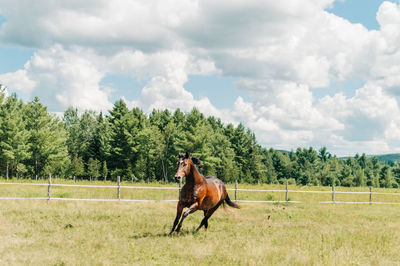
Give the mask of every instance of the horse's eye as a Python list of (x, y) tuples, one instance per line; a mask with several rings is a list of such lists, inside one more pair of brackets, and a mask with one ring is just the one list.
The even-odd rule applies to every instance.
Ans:
[(185, 163), (182, 165), (185, 167), (188, 165)]

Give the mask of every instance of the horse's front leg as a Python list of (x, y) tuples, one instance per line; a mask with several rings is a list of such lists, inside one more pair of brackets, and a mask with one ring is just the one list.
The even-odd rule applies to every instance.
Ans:
[(184, 219), (190, 214), (196, 211), (197, 210), (199, 205), (198, 202), (196, 202), (192, 204), (183, 214), (180, 222), (176, 230), (178, 232), (180, 232), (180, 229), (182, 225)]
[(174, 221), (174, 223), (171, 231), (170, 234), (171, 235), (174, 231), (177, 225), (182, 214), (183, 208), (182, 203), (181, 205), (179, 201), (177, 205), (177, 210), (176, 217)]

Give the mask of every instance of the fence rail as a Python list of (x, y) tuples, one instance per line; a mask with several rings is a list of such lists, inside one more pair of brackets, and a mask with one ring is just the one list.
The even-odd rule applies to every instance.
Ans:
[[(181, 190), (181, 184), (177, 187), (164, 187), (142, 186), (121, 186), (120, 180), (119, 176), (116, 185), (89, 185), (67, 184), (53, 184), (50, 175), (47, 183), (20, 183), (0, 182), (0, 185), (32, 186), (47, 186), (47, 197), (0, 197), (0, 200), (46, 200), (75, 201), (113, 202), (177, 202), (177, 199), (158, 200), (136, 199), (121, 199), (121, 189), (142, 189), (165, 190)], [(251, 203), (302, 203), (302, 201), (297, 201), (289, 200), (288, 193), (307, 193), (332, 194), (332, 201), (324, 201), (318, 202), (324, 204), (392, 204), (400, 204), (400, 202), (376, 202), (372, 201), (372, 195), (389, 195), (400, 196), (400, 193), (386, 192), (373, 192), (371, 187), (369, 187), (369, 191), (339, 191), (335, 190), (335, 186), (332, 186), (332, 191), (304, 190), (289, 190), (287, 181), (285, 189), (244, 189), (238, 188), (237, 182), (235, 182), (235, 188), (228, 188), (227, 191), (234, 191), (234, 200), (238, 202)], [(115, 199), (96, 199), (74, 198), (67, 198), (51, 197), (51, 187), (71, 187), (94, 188), (112, 188), (117, 189), (117, 195)], [(285, 201), (255, 200), (239, 200), (237, 195), (239, 191), (248, 192), (262, 192), (285, 193)], [(351, 202), (335, 201), (335, 194), (369, 194), (369, 201), (359, 202)]]

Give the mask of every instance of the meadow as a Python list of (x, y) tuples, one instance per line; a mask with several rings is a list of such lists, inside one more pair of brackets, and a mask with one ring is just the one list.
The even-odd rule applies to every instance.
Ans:
[[(365, 204), (361, 205), (343, 204), (320, 204), (320, 200), (330, 200), (330, 194), (293, 193), (288, 196), (293, 200), (299, 200), (304, 203), (291, 204), (241, 203), (242, 209), (220, 209), (210, 219), (208, 231), (193, 232), (202, 219), (202, 212), (197, 212), (189, 216), (185, 221), (180, 235), (168, 236), (175, 214), (176, 203), (80, 202), (33, 200), (0, 200), (0, 265), (188, 265), (333, 265), (397, 265), (400, 260), (398, 249), (400, 242), (400, 205)], [(116, 192), (113, 188), (109, 189), (77, 188), (52, 188), (52, 195), (62, 197), (101, 198), (115, 198)], [(0, 185), (0, 196), (43, 197), (47, 192), (47, 187)], [(169, 199), (177, 197), (177, 190), (146, 190), (122, 189), (122, 198)], [(239, 199), (247, 199), (280, 200), (284, 198), (284, 193), (239, 192)], [(337, 200), (368, 201), (368, 195), (360, 194), (337, 194)], [(379, 195), (379, 201), (399, 201), (399, 196)], [(239, 186), (249, 188), (282, 188), (282, 186), (254, 185)], [(301, 187), (302, 190), (330, 190), (330, 188)], [(366, 188), (336, 188), (340, 190), (366, 190)], [(59, 179), (54, 182), (71, 182)], [(383, 190), (387, 192), (399, 192), (396, 190)], [(149, 184), (155, 186), (163, 186), (160, 184)], [(233, 199), (233, 191), (229, 192)]]

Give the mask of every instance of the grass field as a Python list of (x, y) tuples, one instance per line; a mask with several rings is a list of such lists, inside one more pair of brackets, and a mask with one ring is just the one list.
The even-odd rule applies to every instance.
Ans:
[[(242, 204), (242, 210), (230, 209), (227, 213), (221, 208), (210, 219), (208, 232), (192, 233), (202, 219), (202, 212), (195, 212), (184, 221), (182, 235), (168, 236), (175, 214), (175, 203), (71, 202), (28, 200), (0, 201), (0, 265), (188, 265), (338, 265), (398, 265), (400, 258), (398, 250), (400, 243), (400, 205), (365, 205), (319, 204), (318, 200), (330, 200), (330, 194), (305, 194), (293, 194), (293, 199), (305, 202), (300, 204)], [(79, 188), (60, 188), (51, 192), (68, 197), (101, 198), (108, 196), (115, 198), (115, 190)], [(47, 187), (40, 187), (0, 185), (0, 197), (9, 196), (45, 196)], [(121, 194), (131, 198), (176, 198), (177, 191), (130, 190), (124, 189)], [(251, 194), (242, 192), (239, 197), (261, 197), (279, 199), (281, 194)], [(368, 195), (346, 195), (337, 196), (354, 197), (350, 200), (367, 201)], [(380, 201), (396, 201), (399, 196), (382, 196)], [(262, 186), (247, 186), (258, 189)]]

